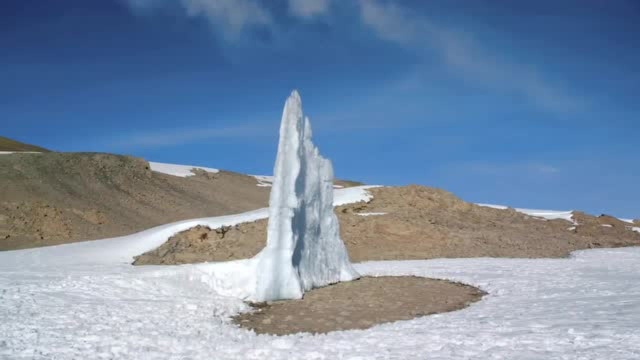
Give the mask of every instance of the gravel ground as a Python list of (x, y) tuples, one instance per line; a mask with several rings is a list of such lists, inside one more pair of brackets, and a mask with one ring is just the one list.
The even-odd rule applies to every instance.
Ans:
[(242, 327), (254, 330), (257, 334), (266, 334), (284, 335), (302, 332), (311, 333), (325, 333), (339, 330), (366, 329), (378, 324), (410, 319), (431, 314), (447, 312), (461, 309), (482, 298), (483, 292), (473, 287), (452, 282), (416, 277), (386, 277), (365, 277), (354, 281), (341, 283), (307, 292), (302, 300), (255, 304), (255, 311), (236, 316), (233, 321)]

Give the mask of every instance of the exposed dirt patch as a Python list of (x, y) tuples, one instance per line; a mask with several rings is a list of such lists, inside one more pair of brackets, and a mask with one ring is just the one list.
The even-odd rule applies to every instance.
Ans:
[[(530, 258), (567, 256), (571, 251), (590, 248), (632, 246), (640, 245), (640, 234), (631, 231), (620, 221), (609, 216), (594, 217), (577, 211), (574, 217), (578, 222), (577, 226), (565, 220), (546, 221), (519, 213), (512, 209), (502, 210), (483, 207), (468, 203), (443, 190), (419, 186), (372, 188), (373, 199), (370, 203), (352, 204), (339, 208), (342, 236), (346, 243), (353, 261), (455, 257), (521, 257)], [(361, 217), (358, 213), (386, 213), (385, 215)], [(600, 226), (605, 223), (613, 225), (609, 227)]]
[[(442, 190), (419, 186), (371, 188), (374, 199), (369, 203), (359, 203), (339, 207), (336, 211), (340, 221), (342, 238), (346, 245), (352, 261), (420, 259), (451, 257), (523, 257), (528, 258), (563, 257), (574, 250), (603, 247), (640, 246), (640, 233), (628, 230), (630, 225), (607, 215), (595, 217), (579, 212), (573, 216), (579, 225), (563, 220), (546, 221), (519, 213), (512, 209), (501, 210), (478, 206), (463, 201), (451, 194)], [(257, 254), (264, 246), (266, 239), (267, 220), (241, 224), (227, 230), (225, 244), (213, 247), (207, 242), (193, 240), (202, 237), (215, 239), (215, 230), (196, 228), (177, 234), (161, 247), (140, 257), (137, 264), (178, 264), (187, 263), (194, 259), (198, 261), (213, 261), (246, 258)], [(361, 216), (362, 213), (386, 213), (383, 215)]]
[(182, 264), (212, 261), (224, 261), (250, 258), (257, 254), (264, 246), (264, 241), (246, 241), (249, 237), (262, 232), (263, 227), (266, 231), (266, 221), (247, 223), (238, 226), (232, 226), (213, 229), (203, 226), (198, 226), (174, 236), (160, 247), (135, 258), (134, 265), (169, 264)]
[(165, 223), (192, 218), (223, 215), (256, 209), (268, 205), (269, 188), (258, 187), (256, 179), (245, 175), (223, 171), (214, 174), (198, 170), (195, 176), (184, 178), (153, 172), (146, 161), (133, 157), (91, 153), (54, 153), (26, 154), (0, 155), (0, 243), (0, 250), (5, 250), (57, 244), (125, 235)]
[(250, 258), (256, 255), (265, 245), (266, 241), (268, 219), (245, 223), (220, 229), (212, 229), (202, 226), (197, 226), (188, 230), (181, 232), (170, 238), (164, 244), (157, 248), (136, 257), (133, 265), (173, 265), (213, 261), (224, 261)]
[(410, 319), (431, 314), (459, 310), (481, 299), (485, 293), (474, 287), (446, 281), (415, 277), (365, 277), (355, 281), (340, 283), (306, 292), (303, 300), (282, 301), (256, 304), (256, 311), (239, 315), (234, 318), (234, 322), (242, 327), (254, 330), (256, 333), (282, 335), (302, 332), (315, 333), (325, 333), (338, 330), (359, 329), (366, 329), (378, 324)]

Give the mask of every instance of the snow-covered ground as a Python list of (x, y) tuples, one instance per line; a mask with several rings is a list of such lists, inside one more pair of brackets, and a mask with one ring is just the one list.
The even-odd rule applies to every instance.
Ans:
[(324, 335), (301, 334), (282, 337), (259, 335), (230, 324), (229, 316), (249, 309), (240, 299), (219, 295), (208, 283), (197, 280), (198, 267), (192, 265), (173, 267), (134, 267), (124, 263), (110, 264), (85, 262), (45, 266), (41, 263), (30, 263), (14, 257), (21, 252), (0, 252), (0, 359), (110, 359), (411, 359), (422, 358), (445, 359), (639, 359), (640, 350), (640, 248), (602, 249), (577, 252), (570, 259), (450, 259), (444, 260), (373, 262), (355, 265), (358, 271), (366, 275), (413, 275), (450, 279), (476, 285), (490, 293), (483, 300), (464, 310), (375, 326), (371, 329), (336, 332)]
[[(373, 262), (356, 264), (356, 270), (364, 275), (414, 275), (456, 280), (477, 286), (490, 293), (483, 300), (464, 310), (376, 326), (367, 330), (344, 331), (321, 335), (300, 334), (282, 337), (259, 335), (230, 324), (230, 316), (250, 309), (231, 291), (229, 279), (241, 285), (249, 261), (176, 266), (130, 266), (131, 257), (159, 245), (174, 233), (197, 224), (214, 226), (227, 225), (266, 217), (266, 208), (243, 214), (173, 223), (125, 237), (28, 250), (0, 252), (0, 359), (142, 358), (147, 359), (402, 359), (412, 358), (456, 359), (465, 358), (490, 359), (639, 359), (640, 353), (640, 248), (604, 249), (577, 252), (569, 259), (445, 259), (441, 260)], [(364, 187), (336, 190), (335, 204), (369, 199)]]

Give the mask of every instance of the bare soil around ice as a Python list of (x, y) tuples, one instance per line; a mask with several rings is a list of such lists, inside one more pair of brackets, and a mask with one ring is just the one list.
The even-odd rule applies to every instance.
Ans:
[[(352, 261), (477, 257), (557, 258), (567, 256), (570, 252), (582, 249), (606, 247), (640, 246), (640, 234), (630, 230), (630, 224), (606, 215), (596, 217), (574, 211), (574, 219), (578, 225), (565, 220), (546, 220), (525, 215), (512, 209), (502, 210), (484, 207), (465, 202), (447, 191), (421, 186), (370, 188), (373, 198), (371, 202), (346, 205), (336, 209), (340, 222), (341, 236), (345, 243)], [(267, 219), (222, 229), (194, 228), (178, 234), (168, 240), (164, 245), (137, 258), (136, 264), (181, 264), (194, 262), (231, 260), (252, 257), (265, 246)]]
[(481, 299), (486, 293), (473, 287), (453, 282), (416, 277), (365, 277), (358, 280), (336, 284), (306, 292), (302, 300), (281, 301), (254, 305), (254, 311), (236, 316), (233, 321), (241, 327), (253, 330), (260, 334), (284, 335), (302, 332), (313, 333), (324, 333), (341, 330), (366, 329), (378, 324), (410, 319), (431, 314), (447, 312), (461, 309)]

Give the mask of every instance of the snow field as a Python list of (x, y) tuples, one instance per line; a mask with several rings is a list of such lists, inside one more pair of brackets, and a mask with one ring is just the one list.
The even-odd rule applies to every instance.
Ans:
[[(371, 329), (336, 332), (324, 335), (299, 334), (281, 337), (259, 335), (231, 324), (230, 316), (249, 309), (240, 299), (221, 295), (205, 282), (188, 279), (201, 271), (194, 265), (169, 267), (159, 266), (135, 267), (124, 264), (111, 265), (79, 265), (41, 268), (28, 266), (19, 271), (3, 266), (0, 271), (0, 359), (142, 358), (147, 359), (386, 359), (430, 358), (435, 359), (638, 359), (640, 347), (640, 248), (583, 250), (566, 259), (450, 259), (418, 261), (369, 262), (355, 265), (361, 275), (411, 275), (448, 279), (478, 286), (489, 293), (483, 300), (463, 310), (375, 326)], [(10, 255), (1, 253), (0, 262), (4, 263)]]
[[(601, 249), (576, 252), (569, 259), (450, 259), (415, 261), (370, 262), (354, 265), (360, 275), (412, 275), (454, 280), (477, 286), (490, 293), (483, 300), (464, 310), (375, 326), (371, 329), (336, 332), (324, 335), (299, 334), (282, 337), (259, 335), (233, 325), (229, 317), (251, 309), (242, 301), (243, 285), (252, 281), (253, 260), (177, 266), (131, 266), (132, 257), (157, 247), (178, 231), (200, 224), (215, 227), (263, 218), (269, 214), (266, 208), (242, 214), (173, 223), (119, 238), (0, 253), (0, 359), (142, 358), (147, 359), (396, 359), (419, 358), (448, 359), (470, 358), (485, 359), (638, 359), (640, 351), (640, 248)], [(334, 205), (370, 199), (365, 187), (335, 190)]]

